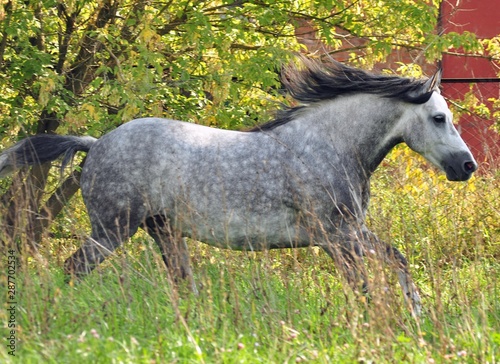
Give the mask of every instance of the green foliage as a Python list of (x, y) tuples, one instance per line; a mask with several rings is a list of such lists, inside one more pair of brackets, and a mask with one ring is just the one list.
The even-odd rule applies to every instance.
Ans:
[(383, 61), (394, 48), (421, 49), (430, 62), (452, 47), (480, 53), (485, 49), (496, 55), (498, 39), (478, 41), (471, 33), (435, 35), (438, 3), (393, 0), (377, 1), (276, 1), (268, 3), (240, 1), (163, 1), (151, 3), (131, 0), (83, 1), (58, 2), (52, 1), (12, 1), (6, 1), (0, 11), (0, 109), (1, 113), (0, 126), (6, 133), (2, 143), (8, 143), (20, 133), (24, 135), (46, 128), (43, 114), (57, 119), (60, 133), (90, 134), (98, 136), (133, 118), (141, 116), (158, 116), (176, 118), (226, 128), (248, 127), (272, 117), (262, 111), (271, 109), (282, 97), (279, 93), (278, 72), (292, 52), (302, 49), (296, 36), (298, 27), (307, 23), (326, 51), (337, 52), (346, 41), (358, 39), (353, 60), (369, 65)]
[(487, 100), (492, 103), (492, 108), (493, 114), (492, 114), (494, 122), (493, 126), (493, 129), (500, 133), (500, 99), (497, 99), (491, 98)]

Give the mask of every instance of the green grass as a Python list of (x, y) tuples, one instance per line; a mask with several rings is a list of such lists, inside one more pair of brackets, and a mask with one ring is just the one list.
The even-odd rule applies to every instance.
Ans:
[[(99, 363), (246, 362), (250, 363), (313, 362), (433, 362), (495, 362), (500, 354), (500, 312), (497, 283), (500, 267), (482, 262), (453, 267), (448, 273), (452, 280), (439, 279), (423, 288), (430, 290), (432, 284), (439, 286), (438, 291), (424, 298), (426, 312), (418, 324), (413, 320), (398, 297), (390, 297), (382, 304), (367, 306), (348, 292), (344, 292), (336, 277), (327, 273), (331, 261), (312, 248), (295, 254), (288, 252), (274, 252), (264, 255), (223, 252), (211, 249), (205, 262), (198, 265), (196, 270), (198, 283), (204, 286), (197, 298), (181, 287), (177, 292), (168, 281), (161, 267), (139, 263), (155, 259), (146, 251), (137, 258), (119, 257), (81, 283), (73, 286), (65, 284), (61, 271), (56, 269), (18, 274), (19, 301), (17, 316), (19, 342), (16, 354), (22, 363)], [(0, 356), (2, 362), (14, 362), (2, 345)]]
[[(27, 267), (16, 271), (16, 357), (9, 356), (6, 344), (8, 315), (6, 299), (0, 314), (1, 336), (0, 363), (314, 363), (494, 363), (500, 361), (500, 191), (498, 175), (478, 178), (468, 184), (450, 184), (431, 172), (416, 176), (398, 167), (389, 159), (384, 171), (377, 176), (369, 219), (370, 226), (382, 239), (394, 242), (409, 258), (412, 273), (423, 294), (424, 313), (418, 321), (413, 318), (404, 303), (396, 280), (392, 273), (372, 261), (369, 271), (374, 290), (373, 302), (369, 304), (345, 288), (327, 255), (315, 248), (252, 253), (230, 252), (192, 242), (192, 257), (197, 285), (201, 287), (199, 296), (194, 296), (184, 287), (174, 287), (167, 277), (157, 250), (146, 236), (138, 235), (94, 273), (78, 284), (66, 284), (60, 265), (78, 242), (48, 237), (39, 257), (31, 258)], [(53, 228), (56, 236), (75, 229), (82, 217), (66, 213)], [(0, 287), (4, 298), (7, 285), (6, 270), (2, 264)]]

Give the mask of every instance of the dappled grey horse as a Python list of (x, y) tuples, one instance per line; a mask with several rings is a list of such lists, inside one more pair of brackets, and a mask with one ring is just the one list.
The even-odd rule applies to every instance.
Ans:
[(136, 119), (97, 139), (88, 137), (41, 135), (22, 140), (0, 155), (0, 176), (19, 166), (49, 162), (63, 155), (66, 164), (77, 151), (88, 152), (81, 178), (81, 188), (92, 226), (91, 236), (65, 263), (66, 272), (77, 275), (87, 274), (141, 227), (147, 231), (158, 244), (167, 267), (177, 276), (192, 279), (184, 236), (216, 246), (238, 250), (260, 251), (265, 249), (319, 246), (329, 253), (353, 289), (368, 290), (367, 279), (360, 260), (367, 251), (375, 251), (395, 269), (406, 297), (416, 313), (420, 310), (420, 298), (408, 272), (407, 261), (396, 248), (379, 240), (364, 224), (370, 195), (369, 182), (371, 175), (387, 154), (397, 144), (403, 142), (446, 173), (448, 180), (465, 182), (477, 168), (476, 162), (452, 123), (452, 116), (439, 90), (440, 72), (425, 81), (386, 75), (376, 75), (334, 62), (326, 64), (301, 57), (283, 70), (282, 82), (290, 94), (303, 105), (283, 109), (274, 120), (246, 132), (222, 130), (179, 121), (155, 118)]

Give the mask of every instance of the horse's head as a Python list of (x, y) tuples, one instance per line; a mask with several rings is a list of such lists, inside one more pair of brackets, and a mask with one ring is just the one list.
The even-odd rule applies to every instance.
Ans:
[(432, 92), (432, 95), (428, 101), (419, 105), (412, 105), (412, 107), (403, 119), (404, 125), (403, 139), (410, 148), (422, 155), (429, 161), (445, 172), (448, 180), (453, 181), (463, 181), (468, 180), (477, 168), (477, 164), (469, 149), (454, 126), (451, 113), (445, 100), (441, 95), (438, 88), (440, 82), (441, 72), (439, 71), (423, 85), (422, 92)]

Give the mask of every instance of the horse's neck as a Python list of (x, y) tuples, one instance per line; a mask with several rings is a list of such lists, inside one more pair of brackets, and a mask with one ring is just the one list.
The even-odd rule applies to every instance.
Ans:
[(402, 114), (402, 109), (392, 100), (369, 95), (356, 95), (328, 101), (312, 106), (289, 126), (294, 138), (293, 142), (299, 147), (301, 143), (309, 144), (317, 143), (330, 150), (324, 150), (325, 156), (330, 152), (346, 158), (351, 158), (360, 164), (361, 172), (369, 176), (376, 168), (391, 149), (401, 141), (395, 132), (396, 123)]

